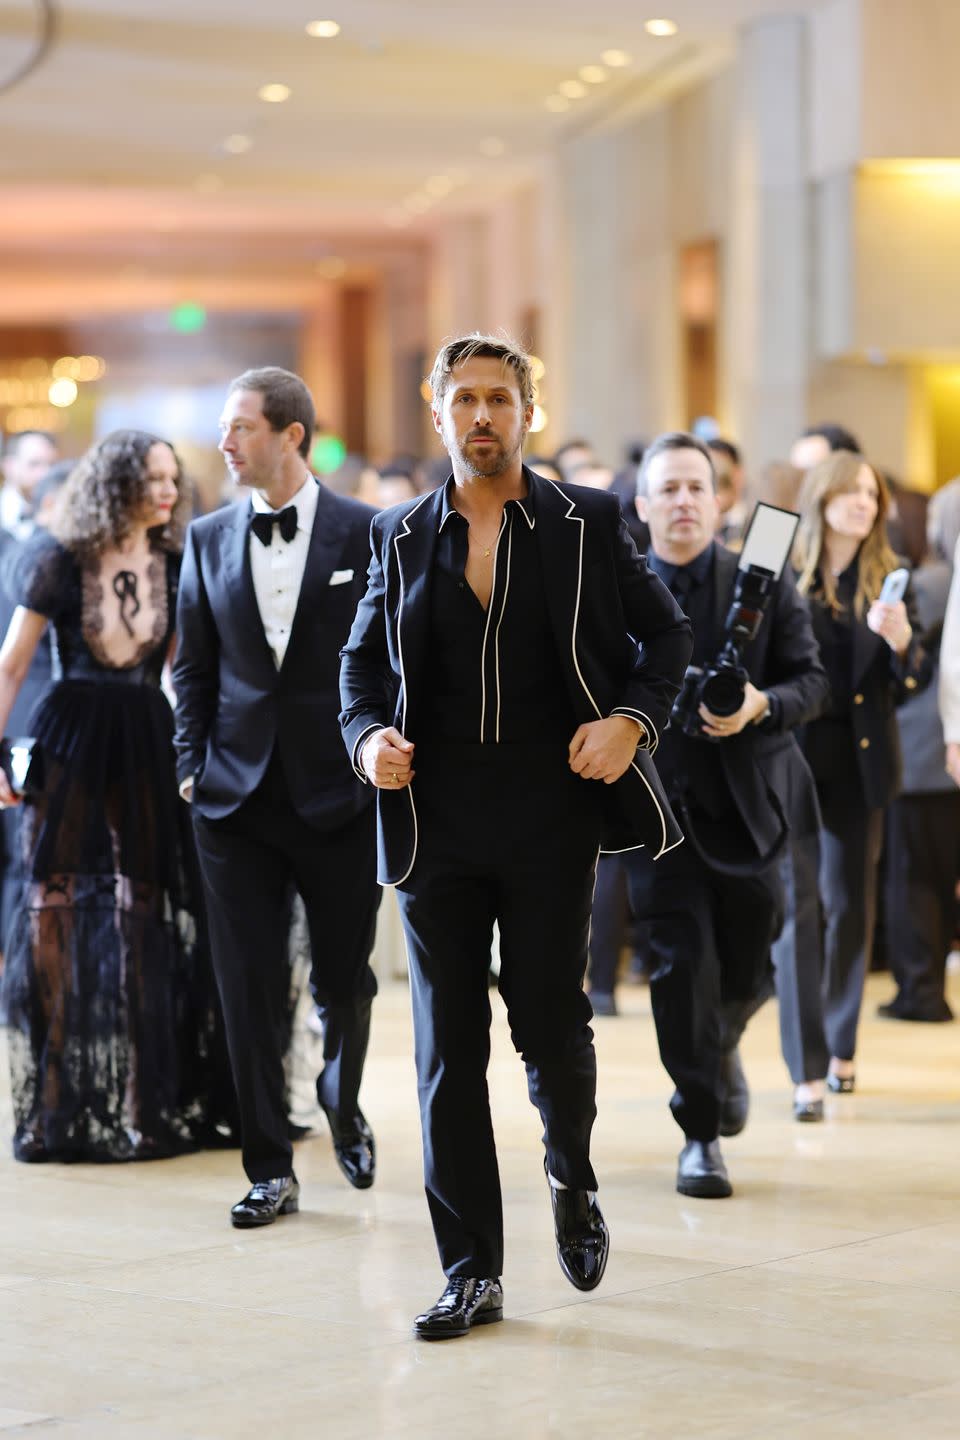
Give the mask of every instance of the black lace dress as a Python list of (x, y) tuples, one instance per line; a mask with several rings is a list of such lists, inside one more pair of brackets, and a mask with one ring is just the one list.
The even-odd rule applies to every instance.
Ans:
[(44, 792), (25, 805), (22, 827), (22, 894), (9, 931), (3, 984), (7, 1001), (15, 1153), (19, 1159), (109, 1161), (160, 1157), (232, 1139), (233, 1097), (212, 977), (201, 930), (199, 891), (187, 808), (177, 793), (172, 745), (172, 712), (159, 682), (174, 623), (178, 558), (156, 550), (150, 560), (148, 587), (153, 632), (122, 667), (111, 663), (99, 638), (104, 634), (102, 583), (47, 534), (30, 541), (20, 568), (20, 603), (51, 620), (55, 684), (34, 713), (31, 729), (43, 748)]

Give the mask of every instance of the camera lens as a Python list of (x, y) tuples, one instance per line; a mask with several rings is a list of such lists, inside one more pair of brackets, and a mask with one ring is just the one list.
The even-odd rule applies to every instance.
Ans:
[(735, 714), (743, 704), (745, 692), (742, 676), (735, 669), (723, 667), (713, 671), (706, 676), (701, 689), (701, 701), (711, 713), (720, 717), (725, 717)]

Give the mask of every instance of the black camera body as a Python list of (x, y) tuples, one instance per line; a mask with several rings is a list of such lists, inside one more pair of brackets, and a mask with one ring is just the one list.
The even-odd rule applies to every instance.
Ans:
[(689, 666), (671, 712), (671, 723), (689, 737), (707, 740), (714, 738), (704, 735), (699, 710), (701, 704), (714, 715), (725, 717), (735, 714), (742, 707), (749, 677), (742, 663), (742, 650), (757, 635), (771, 594), (778, 578), (774, 572), (756, 565), (749, 565), (738, 572), (733, 596), (724, 627), (724, 642), (718, 657), (708, 667)]

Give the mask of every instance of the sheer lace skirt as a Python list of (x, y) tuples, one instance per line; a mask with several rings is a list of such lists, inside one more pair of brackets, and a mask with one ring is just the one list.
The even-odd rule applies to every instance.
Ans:
[(174, 780), (168, 702), (153, 687), (64, 683), (55, 689), (37, 714), (34, 728), (45, 747), (46, 789), (22, 816), (22, 895), (8, 938), (4, 979), (10, 1029), (11, 1084), (16, 1125), (14, 1151), (23, 1159), (121, 1160), (166, 1155), (231, 1138), (233, 1099), (212, 976), (203, 939), (189, 823)]

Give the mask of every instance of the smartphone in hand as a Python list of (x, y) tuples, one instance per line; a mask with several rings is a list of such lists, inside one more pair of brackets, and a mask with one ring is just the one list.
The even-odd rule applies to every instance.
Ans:
[(888, 573), (885, 578), (878, 598), (881, 604), (894, 605), (903, 599), (909, 578), (909, 571), (904, 567), (900, 567)]

